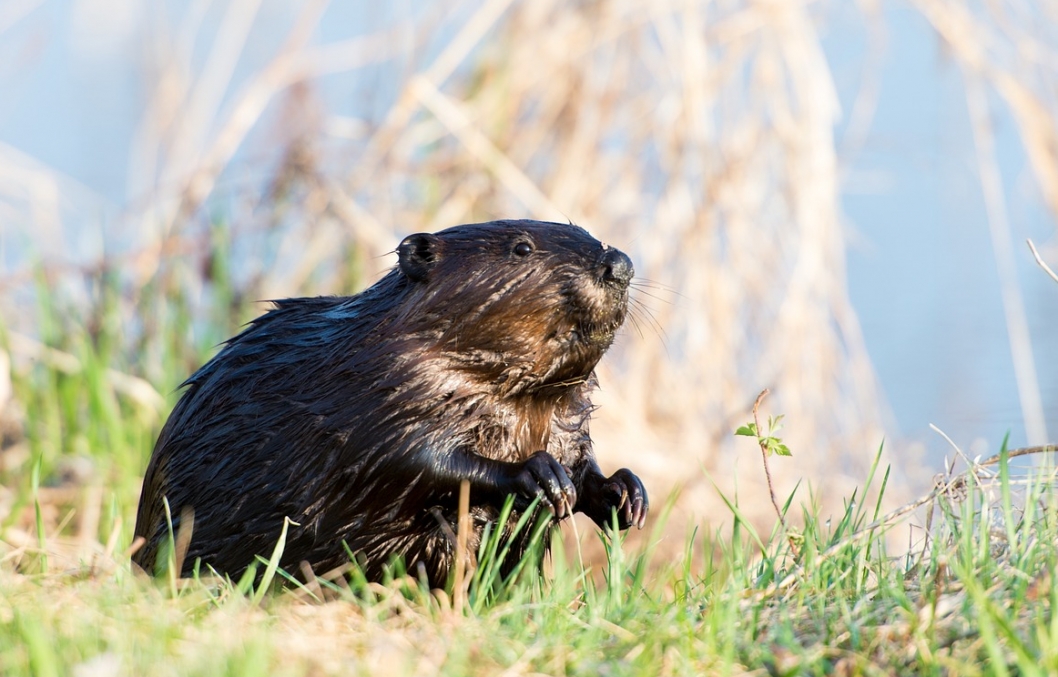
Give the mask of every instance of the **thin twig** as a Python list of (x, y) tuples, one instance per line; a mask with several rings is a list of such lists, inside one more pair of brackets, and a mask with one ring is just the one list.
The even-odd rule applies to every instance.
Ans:
[(762, 454), (762, 460), (765, 472), (769, 494), (771, 501), (784, 533), (794, 553), (799, 552), (796, 543), (790, 533), (782, 511), (778, 503), (774, 489), (768, 461), (768, 451), (760, 423), (758, 411), (761, 403), (770, 391), (766, 388), (756, 398), (752, 411), (757, 434), (757, 438)]
[[(954, 450), (959, 458), (961, 458), (966, 465), (969, 473), (971, 472), (978, 487), (983, 486), (981, 480), (975, 471), (976, 467), (974, 463), (948, 435), (938, 427), (931, 423), (930, 428), (942, 436)], [(953, 458), (951, 466), (948, 472), (949, 476), (955, 465), (955, 459)]]
[(1058, 282), (1058, 275), (1043, 261), (1032, 240), (1028, 238), (1026, 241), (1037, 263), (1055, 282)]

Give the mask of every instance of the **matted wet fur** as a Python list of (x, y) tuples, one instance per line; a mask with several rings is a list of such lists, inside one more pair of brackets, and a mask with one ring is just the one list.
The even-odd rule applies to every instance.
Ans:
[[(403, 557), (411, 573), (426, 576), (432, 586), (443, 586), (453, 565), (460, 480), (469, 479), (472, 523), (469, 546), (475, 552), (486, 522), (495, 521), (506, 497), (512, 493), (522, 511), (536, 495), (559, 520), (579, 510), (601, 525), (610, 523), (615, 509), (620, 528), (643, 527), (649, 504), (641, 481), (625, 468), (606, 478), (595, 461), (588, 429), (595, 367), (626, 315), (632, 265), (627, 256), (572, 225), (512, 220), (454, 227), (435, 234), (412, 234), (398, 246), (399, 264), (374, 286), (355, 296), (288, 299), (254, 321), (186, 382), (186, 389), (159, 436), (145, 477), (134, 534), (147, 540), (133, 560), (153, 574), (161, 545), (171, 537), (162, 497), (168, 500), (175, 534), (189, 508), (195, 519), (181, 574), (189, 575), (197, 564), (237, 578), (256, 557), (271, 555), (286, 517), (292, 519), (280, 565), (293, 573), (305, 561), (319, 574), (348, 562), (346, 547), (357, 556), (368, 579), (378, 579), (394, 556)], [(520, 541), (512, 550), (516, 558), (526, 544)]]

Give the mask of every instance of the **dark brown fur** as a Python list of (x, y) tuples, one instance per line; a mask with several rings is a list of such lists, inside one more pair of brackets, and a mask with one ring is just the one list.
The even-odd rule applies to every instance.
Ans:
[(521, 510), (536, 496), (561, 520), (573, 510), (585, 512), (602, 526), (616, 513), (620, 529), (642, 525), (649, 505), (641, 482), (627, 469), (605, 478), (596, 464), (588, 431), (595, 367), (625, 317), (632, 262), (576, 226), (528, 221), (499, 221), (410, 236), (398, 247), (399, 265), (359, 296), (287, 299), (256, 320), (186, 382), (186, 390), (162, 431), (146, 472), (135, 532), (147, 541), (133, 559), (150, 573), (170, 532), (162, 497), (168, 499), (175, 533), (188, 509), (194, 512), (194, 526), (182, 573), (190, 574), (196, 563), (237, 577), (255, 558), (271, 554), (286, 516), (298, 524), (290, 527), (281, 566), (295, 572), (303, 561), (320, 573), (348, 562), (346, 547), (358, 557), (368, 578), (377, 579), (394, 556), (402, 556), (411, 571), (423, 573), (433, 586), (444, 585), (454, 559), (453, 528), (460, 481), (471, 481), (472, 550), (487, 523), (496, 520), (506, 495), (513, 494)]

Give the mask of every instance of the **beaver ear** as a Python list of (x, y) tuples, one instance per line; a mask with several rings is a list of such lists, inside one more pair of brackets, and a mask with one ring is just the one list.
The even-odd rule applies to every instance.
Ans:
[(426, 278), (430, 269), (439, 257), (439, 249), (440, 239), (429, 233), (418, 233), (406, 237), (397, 248), (399, 260), (399, 265), (403, 273), (410, 279), (414, 281), (421, 281)]

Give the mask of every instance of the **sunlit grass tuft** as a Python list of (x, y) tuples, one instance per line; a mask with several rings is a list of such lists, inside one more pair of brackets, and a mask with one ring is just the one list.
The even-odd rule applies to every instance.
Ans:
[[(1016, 450), (941, 479), (919, 508), (882, 513), (883, 496), (891, 480), (878, 452), (866, 478), (834, 516), (789, 498), (776, 503), (784, 513), (801, 512), (801, 518), (761, 533), (737, 496), (725, 496), (724, 528), (695, 528), (675, 547), (652, 547), (672, 535), (662, 518), (653, 516), (648, 549), (630, 548), (621, 538), (595, 532), (604, 559), (592, 563), (558, 537), (550, 546), (543, 573), (536, 567), (544, 543), (538, 542), (517, 569), (504, 575), (504, 541), (488, 537), (476, 553), (464, 605), (453, 606), (453, 589), (432, 592), (395, 562), (385, 582), (367, 582), (354, 565), (334, 576), (278, 569), (283, 542), (246, 577), (234, 582), (203, 571), (191, 579), (136, 574), (127, 554), (137, 484), (158, 422), (122, 411), (120, 435), (109, 437), (130, 447), (109, 457), (95, 449), (98, 464), (112, 486), (100, 493), (96, 479), (63, 478), (60, 471), (71, 429), (86, 435), (111, 435), (77, 423), (104, 399), (135, 408), (106, 378), (84, 379), (72, 396), (36, 399), (55, 411), (27, 410), (26, 431), (39, 429), (35, 455), (5, 475), (20, 511), (8, 516), (0, 542), (0, 674), (340, 675), (633, 674), (915, 674), (1053, 674), (1058, 668), (1058, 621), (1054, 617), (1058, 497), (1052, 472), (1012, 467), (1010, 458), (1030, 453)], [(915, 529), (912, 550), (893, 556), (888, 545), (914, 515), (928, 527)], [(23, 378), (56, 383), (67, 377), (44, 363)], [(100, 502), (91, 521), (80, 520), (92, 500)], [(47, 420), (57, 424), (57, 438), (47, 435)]]

